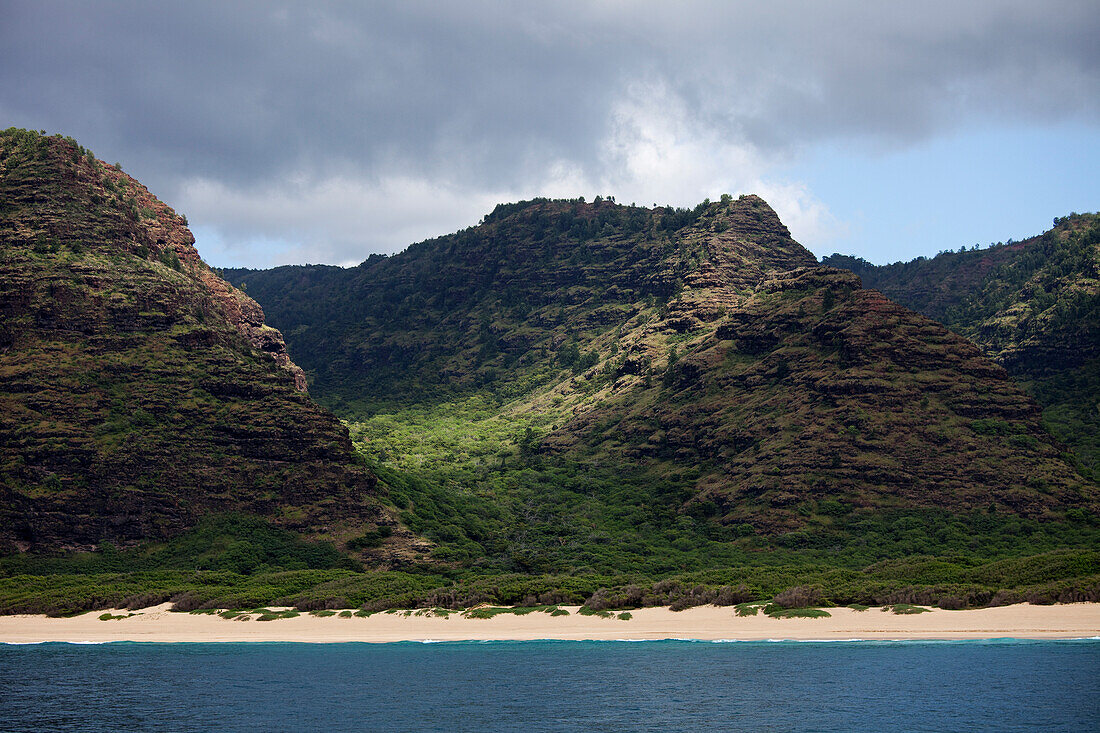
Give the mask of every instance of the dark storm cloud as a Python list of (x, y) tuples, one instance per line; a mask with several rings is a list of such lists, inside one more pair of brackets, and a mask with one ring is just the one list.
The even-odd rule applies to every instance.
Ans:
[(18, 4), (13, 8), (3, 31), (0, 108), (7, 116), (70, 130), (75, 127), (111, 146), (144, 156), (162, 156), (179, 171), (233, 181), (304, 168), (329, 174), (345, 165), (360, 169), (391, 161), (428, 171), (440, 154), (459, 155), (480, 174), (523, 159), (533, 151), (584, 153), (584, 141), (593, 140), (606, 106), (606, 84), (585, 84), (590, 70), (598, 71), (610, 46), (566, 43), (559, 38), (538, 39), (484, 11), (468, 17), (405, 3), (392, 7), (253, 4), (164, 6), (140, 2), (93, 5)]
[[(820, 140), (843, 139), (897, 147), (975, 122), (1100, 120), (1100, 17), (1094, 2), (782, 3), (679, 2), (518, 2), (285, 3), (9, 2), (0, 14), (0, 122), (69, 133), (110, 160), (119, 159), (163, 196), (180, 195), (188, 181), (267, 193), (281, 182), (356, 181), (365, 193), (394, 179), (442, 180), (475, 193), (536, 189), (556, 169), (601, 186), (621, 180), (617, 168), (632, 166), (634, 138), (615, 138), (614, 126), (651, 126), (667, 109), (680, 117), (674, 138), (721, 142), (743, 149), (759, 165)], [(210, 225), (232, 230), (232, 211)]]

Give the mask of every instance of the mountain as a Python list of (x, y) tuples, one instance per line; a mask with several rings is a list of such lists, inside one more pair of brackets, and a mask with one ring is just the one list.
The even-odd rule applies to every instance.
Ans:
[[(298, 360), (311, 376), (317, 396), (327, 404), (348, 403), (350, 411), (371, 411), (377, 406), (445, 400), (488, 390), (499, 396), (519, 396), (558, 377), (559, 367), (595, 358), (583, 348), (642, 313), (651, 316), (684, 287), (684, 278), (703, 266), (724, 268), (726, 289), (747, 289), (767, 271), (817, 264), (813, 256), (794, 242), (770, 208), (756, 196), (697, 206), (693, 211), (619, 206), (603, 198), (593, 202), (537, 200), (499, 206), (476, 228), (413, 245), (396, 257), (372, 256), (353, 270), (320, 266), (290, 266), (267, 271), (225, 270), (224, 275), (260, 300), (294, 345)], [(714, 301), (708, 319), (718, 318), (722, 304)]]
[(867, 289), (850, 273), (818, 265), (761, 198), (727, 196), (689, 210), (621, 206), (610, 200), (539, 200), (499, 206), (475, 228), (420, 243), (393, 257), (373, 256), (355, 269), (304, 266), (224, 273), (258, 300), (287, 336), (289, 352), (305, 367), (318, 399), (352, 422), (352, 436), (381, 469), (398, 469), (421, 479), (402, 486), (395, 496), (405, 523), (440, 544), (435, 556), (516, 570), (569, 571), (584, 567), (650, 570), (729, 561), (729, 548), (860, 547), (868, 558), (963, 542), (1012, 517), (1052, 523), (1069, 512), (1095, 510), (1096, 498), (1040, 423), (1038, 406), (969, 341)]
[(1055, 227), (1041, 235), (981, 249), (942, 252), (935, 257), (882, 266), (839, 254), (824, 259), (825, 263), (855, 271), (868, 287), (877, 289), (895, 301), (935, 319), (979, 345), (986, 354), (1004, 366), (1044, 408), (1044, 419), (1058, 438), (1073, 449), (1085, 474), (1100, 480), (1100, 246), (1100, 214), (1073, 214), (1055, 220)]
[(1024, 515), (1039, 516), (1052, 508), (1073, 506), (1080, 498), (1078, 480), (1038, 421), (1035, 405), (973, 345), (932, 322), (860, 286), (858, 278), (826, 268), (801, 268), (769, 277), (712, 331), (693, 341), (653, 387), (640, 393), (627, 393), (571, 421), (554, 438), (574, 447), (592, 446), (595, 453), (640, 457), (705, 467), (693, 498), (724, 523), (744, 522), (773, 534), (805, 525), (805, 511), (824, 501), (838, 501), (851, 508), (875, 508), (895, 504), (966, 512), (993, 505)]
[(266, 324), (260, 306), (214, 274), (199, 257), (185, 220), (117, 166), (106, 165), (71, 139), (14, 129), (0, 135), (0, 552), (97, 548), (107, 543), (124, 546), (173, 537), (212, 515), (235, 513), (259, 517), (282, 528), (339, 541), (395, 523), (378, 500), (385, 488), (358, 461), (344, 425), (309, 399), (303, 372), (289, 359), (281, 333)]

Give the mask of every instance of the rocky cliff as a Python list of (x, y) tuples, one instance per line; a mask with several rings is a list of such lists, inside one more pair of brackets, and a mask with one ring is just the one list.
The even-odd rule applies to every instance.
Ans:
[(935, 257), (879, 267), (855, 258), (834, 255), (824, 262), (852, 270), (865, 279), (867, 287), (878, 289), (892, 299), (937, 320), (973, 340), (1014, 373), (1041, 374), (1047, 370), (1076, 366), (1100, 356), (1100, 214), (1076, 214), (1057, 219), (1055, 227), (1039, 236), (981, 249), (942, 252)]
[(825, 261), (858, 272), (866, 284), (906, 306), (938, 320), (978, 344), (986, 354), (1004, 366), (1044, 408), (1044, 417), (1056, 435), (1073, 448), (1083, 472), (1100, 481), (1100, 348), (1100, 215), (1075, 214), (1057, 219), (1054, 228), (1038, 236), (981, 249), (943, 252), (935, 257), (879, 267), (855, 258), (834, 255)]
[(829, 267), (800, 268), (766, 278), (751, 295), (708, 329), (702, 328), (681, 344), (679, 358), (667, 364), (651, 382), (617, 383), (604, 404), (581, 413), (547, 439), (554, 448), (602, 456), (621, 456), (665, 466), (702, 469), (686, 508), (726, 523), (743, 523), (770, 534), (797, 529), (825, 502), (838, 502), (849, 511), (893, 506), (1001, 511), (1036, 517), (1083, 502), (1081, 479), (1061, 456), (1061, 449), (1039, 422), (1039, 407), (976, 346), (934, 322), (861, 287), (858, 277)]
[(214, 274), (200, 259), (185, 220), (117, 166), (108, 166), (70, 139), (13, 129), (0, 133), (0, 551), (93, 548), (105, 541), (123, 545), (172, 536), (207, 514), (225, 512), (254, 514), (309, 535), (339, 540), (381, 523), (392, 524), (378, 506), (376, 477), (357, 464), (347, 431), (334, 416), (311, 403), (302, 371), (289, 358), (280, 332), (267, 325), (261, 306)]

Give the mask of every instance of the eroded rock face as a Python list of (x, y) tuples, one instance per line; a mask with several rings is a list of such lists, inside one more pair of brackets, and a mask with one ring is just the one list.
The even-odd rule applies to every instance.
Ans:
[(1041, 235), (980, 250), (950, 251), (904, 263), (876, 266), (856, 258), (835, 255), (825, 260), (860, 273), (868, 287), (879, 290), (900, 304), (927, 315), (978, 344), (986, 355), (1004, 366), (1043, 407), (1047, 427), (1074, 452), (1083, 475), (1100, 481), (1100, 414), (1095, 405), (1100, 386), (1100, 214), (1074, 214), (1056, 219), (1054, 227)]
[(1096, 338), (1100, 292), (1100, 214), (1076, 214), (1058, 219), (1054, 228), (1036, 237), (983, 250), (944, 252), (932, 259), (920, 258), (911, 262), (877, 266), (855, 258), (834, 255), (826, 260), (862, 274), (870, 287), (879, 290), (895, 301), (937, 320), (979, 344), (987, 354), (1021, 376), (1040, 376), (1052, 371), (1062, 371), (1100, 357), (1100, 339)]
[(393, 524), (378, 505), (376, 477), (357, 465), (345, 426), (307, 398), (304, 372), (290, 361), (280, 332), (266, 325), (260, 305), (218, 277), (200, 259), (183, 219), (122, 171), (102, 163), (69, 140), (18, 131), (0, 133), (0, 551), (91, 548), (106, 540), (119, 544), (169, 536), (211, 512), (235, 511), (261, 515), (288, 528), (336, 539), (377, 523)]
[[(262, 308), (252, 299), (213, 273), (200, 259), (194, 269), (204, 287), (220, 305), (226, 318), (253, 347), (270, 358), (291, 376), (296, 390), (306, 392), (308, 388), (305, 372), (290, 360), (282, 334), (276, 329), (266, 325)], [(189, 251), (197, 253), (194, 249), (192, 236)]]
[[(608, 201), (537, 201), (502, 206), (477, 227), (414, 245), (395, 257), (373, 257), (352, 269), (310, 266), (227, 273), (261, 300), (275, 324), (295, 333), (292, 354), (315, 377), (314, 390), (320, 399), (418, 401), (425, 393), (459, 395), (477, 391), (490, 381), (514, 394), (546, 372), (545, 364), (570, 343), (583, 343), (633, 318), (648, 304), (668, 302), (668, 326), (686, 334), (720, 318), (725, 310), (746, 297), (766, 274), (816, 264), (814, 256), (794, 241), (773, 210), (756, 195), (700, 205), (694, 213), (618, 205)], [(695, 301), (688, 296), (705, 290), (707, 298)]]
[(827, 267), (806, 267), (768, 274), (751, 295), (700, 335), (686, 353), (647, 389), (639, 384), (598, 407), (579, 413), (545, 442), (555, 452), (599, 451), (628, 460), (704, 469), (689, 504), (707, 501), (720, 522), (749, 525), (770, 535), (800, 528), (799, 508), (824, 499), (840, 499), (857, 508), (890, 507), (939, 508), (968, 511), (990, 508), (1034, 517), (1076, 506), (1095, 507), (1097, 499), (1063, 457), (1061, 448), (1041, 425), (1039, 407), (981, 349), (937, 323), (893, 303), (877, 291), (863, 290), (855, 274)]

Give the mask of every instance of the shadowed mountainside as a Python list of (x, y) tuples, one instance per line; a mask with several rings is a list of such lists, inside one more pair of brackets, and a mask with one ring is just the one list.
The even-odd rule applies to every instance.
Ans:
[(70, 139), (11, 129), (0, 136), (0, 551), (92, 548), (105, 541), (124, 545), (176, 535), (211, 513), (237, 512), (258, 515), (285, 528), (339, 540), (381, 524), (392, 525), (375, 497), (383, 489), (369, 470), (359, 466), (345, 427), (308, 398), (303, 372), (288, 358), (281, 333), (267, 325), (257, 303), (216, 276), (200, 259), (184, 220), (118, 167), (106, 165)]
[(834, 254), (823, 262), (858, 273), (867, 287), (875, 288), (897, 302), (931, 317), (978, 344), (988, 356), (1002, 364), (1044, 408), (1044, 418), (1056, 436), (1074, 449), (1084, 473), (1100, 481), (1100, 277), (1100, 214), (1075, 214), (1057, 219), (1052, 230), (1022, 241), (995, 245), (989, 249), (939, 253), (936, 257), (878, 267), (860, 259)]

